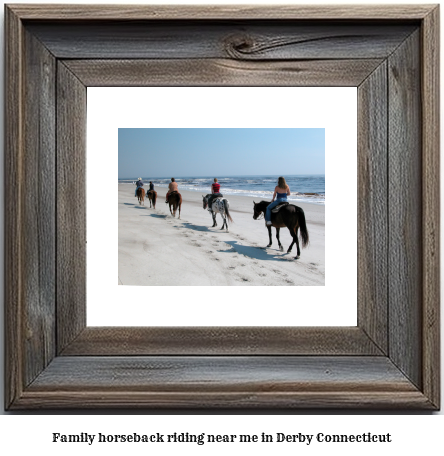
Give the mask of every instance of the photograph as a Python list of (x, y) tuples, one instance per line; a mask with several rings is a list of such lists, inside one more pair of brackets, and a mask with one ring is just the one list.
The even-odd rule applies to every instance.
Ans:
[[(282, 436), (317, 435), (316, 442), (337, 445), (333, 436), (348, 435), (387, 435), (413, 449), (408, 424), (395, 436), (392, 420), (377, 420), (370, 426), (357, 419), (347, 426), (338, 420), (319, 421), (320, 413), (442, 414), (440, 279), (439, 92), (439, 7), (433, 5), (278, 6), (26, 5), (5, 5), (5, 63), (4, 308), (4, 410), (17, 414), (130, 412), (138, 420), (113, 420), (111, 428), (96, 420), (49, 424), (33, 438), (32, 421), (16, 429), (32, 429), (26, 439), (12, 439), (17, 452), (22, 443), (59, 452), (55, 435), (129, 435), (143, 431), (157, 435), (237, 434), (280, 445)], [(228, 414), (318, 414), (300, 423), (292, 419), (236, 423)], [(168, 413), (224, 414), (224, 425), (209, 420), (173, 422)], [(320, 148), (296, 135), (319, 130)], [(157, 414), (140, 425), (139, 413)], [(136, 141), (137, 132), (154, 135)]]
[(118, 163), (118, 285), (159, 286), (214, 286), (237, 285), (280, 286), (325, 286), (325, 128), (119, 128)]

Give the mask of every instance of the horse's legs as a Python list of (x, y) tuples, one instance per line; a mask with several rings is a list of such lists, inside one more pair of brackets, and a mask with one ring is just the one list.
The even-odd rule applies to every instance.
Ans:
[(181, 204), (179, 201), (179, 208), (178, 206), (179, 210), (179, 214), (178, 219), (180, 219), (181, 208)]
[[(287, 227), (289, 231), (291, 236), (292, 236), (292, 241), (288, 249), (287, 248), (287, 253), (290, 253), (295, 243), (297, 243), (297, 228), (294, 227), (296, 226), (291, 225)], [(296, 232), (296, 236), (295, 234)]]
[(290, 234), (292, 235), (293, 241), (287, 251), (288, 254), (290, 252), (294, 244), (295, 243), (296, 243), (297, 251), (297, 256), (293, 259), (299, 259), (300, 257), (300, 249), (298, 237), (298, 231), (299, 227), (294, 228), (293, 230), (289, 228)]
[(276, 239), (277, 239), (280, 251), (283, 251), (283, 248), (280, 242), (280, 228), (278, 227), (276, 227)]
[(268, 243), (267, 247), (271, 247), (272, 243), (272, 237), (271, 226), (267, 226), (269, 237), (269, 245)]
[(212, 211), (211, 214), (212, 212), (213, 223), (212, 227), (213, 227), (217, 226), (216, 217), (216, 213)]
[[(226, 217), (224, 213), (221, 213), (221, 216), (223, 220), (223, 224), (221, 230), (223, 230), (226, 224)], [(228, 231), (228, 224), (226, 227)]]
[(287, 253), (290, 253), (292, 249), (294, 244), (295, 244), (295, 240), (293, 234), (291, 234), (292, 233), (290, 229), (289, 232), (290, 230), (290, 234), (292, 235), (292, 241), (288, 249), (287, 248)]

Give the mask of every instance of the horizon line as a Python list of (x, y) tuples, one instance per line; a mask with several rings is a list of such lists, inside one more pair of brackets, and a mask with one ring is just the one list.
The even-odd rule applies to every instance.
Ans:
[[(233, 174), (231, 175), (223, 175), (221, 176), (230, 177), (239, 177), (262, 176), (279, 176), (278, 174), (274, 175), (275, 174), (244, 174), (236, 175), (238, 174)], [(298, 174), (286, 174), (286, 176), (307, 176), (312, 175), (321, 176), (325, 176), (325, 173), (302, 173)], [(177, 176), (181, 178), (204, 177), (215, 177), (212, 175), (186, 175), (184, 176)], [(151, 178), (167, 178), (169, 177), (163, 176), (148, 176)], [(130, 176), (132, 177), (118, 177), (118, 179), (131, 179), (135, 176)], [(222, 177), (217, 177), (220, 178), (224, 178)], [(140, 177), (140, 173), (138, 176)]]

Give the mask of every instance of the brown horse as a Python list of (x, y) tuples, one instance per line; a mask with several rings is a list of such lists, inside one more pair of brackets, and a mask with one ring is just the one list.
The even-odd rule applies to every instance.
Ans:
[(150, 209), (152, 206), (155, 210), (156, 206), (157, 196), (157, 192), (153, 190), (149, 190), (151, 191), (148, 191), (147, 196), (149, 200), (150, 204)]
[[(179, 212), (179, 216), (178, 218), (180, 219), (181, 206), (182, 202), (182, 198), (181, 194), (176, 191), (170, 194), (168, 198), (169, 207), (171, 215), (176, 216), (176, 211), (178, 208)], [(173, 206), (173, 211), (172, 209)]]
[[(278, 213), (273, 213), (272, 211), (271, 218), (272, 226), (276, 227), (276, 236), (280, 250), (283, 251), (283, 248), (280, 242), (279, 236), (280, 228), (284, 226), (288, 228), (293, 240), (286, 253), (290, 253), (294, 244), (296, 243), (297, 249), (297, 255), (295, 259), (300, 259), (300, 250), (298, 238), (298, 230), (299, 228), (302, 241), (302, 247), (306, 247), (309, 241), (309, 237), (306, 225), (305, 216), (303, 209), (297, 206), (289, 204), (280, 209)], [(256, 204), (253, 200), (254, 208), (254, 212), (253, 219), (257, 220), (261, 213), (265, 214), (266, 209), (270, 202), (264, 201)], [(269, 235), (269, 243), (266, 247), (271, 247), (272, 243), (272, 239), (271, 226), (267, 226)]]
[(145, 190), (141, 187), (139, 187), (136, 192), (137, 197), (139, 202), (139, 205), (144, 205), (145, 194)]

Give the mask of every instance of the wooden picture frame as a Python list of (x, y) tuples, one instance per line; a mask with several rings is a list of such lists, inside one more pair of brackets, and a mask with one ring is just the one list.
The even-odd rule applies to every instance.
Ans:
[[(440, 406), (439, 301), (439, 7), (435, 5), (372, 6), (336, 6), (222, 7), (42, 5), (6, 5), (6, 203), (6, 409), (65, 408), (385, 408), (438, 410)], [(358, 327), (268, 328), (248, 327), (192, 328), (104, 328), (86, 327), (85, 186), (86, 86), (120, 86), (207, 85), (358, 86)]]

